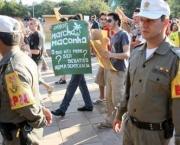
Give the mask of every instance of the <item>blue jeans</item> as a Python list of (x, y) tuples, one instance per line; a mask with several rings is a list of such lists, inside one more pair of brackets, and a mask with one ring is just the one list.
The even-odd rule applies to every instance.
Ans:
[(61, 105), (60, 106), (60, 110), (65, 113), (71, 101), (78, 86), (79, 86), (79, 88), (81, 92), (85, 105), (86, 108), (93, 108), (92, 102), (90, 96), (89, 91), (87, 87), (85, 79), (84, 74), (76, 74), (71, 76), (71, 79), (67, 87), (66, 92)]

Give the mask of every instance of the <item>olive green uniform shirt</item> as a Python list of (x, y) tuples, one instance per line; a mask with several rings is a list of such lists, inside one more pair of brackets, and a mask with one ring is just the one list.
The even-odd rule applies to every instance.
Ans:
[[(146, 43), (138, 46), (134, 49), (132, 53), (130, 58), (129, 71), (127, 80), (126, 93), (129, 94), (129, 100), (127, 104), (125, 97), (122, 99), (120, 108), (119, 109), (116, 118), (121, 120), (122, 114), (128, 109), (128, 114), (142, 122), (155, 123), (160, 123), (167, 119), (167, 114), (170, 118), (172, 116), (176, 131), (176, 134), (180, 134), (180, 128), (178, 124), (180, 120), (180, 97), (172, 98), (172, 91), (176, 87), (171, 85), (172, 82), (178, 73), (179, 65), (180, 49), (176, 48), (170, 44), (166, 37), (164, 40), (151, 56), (146, 60)], [(168, 111), (168, 106), (169, 108), (169, 114)], [(180, 79), (178, 85), (180, 84)]]
[[(19, 123), (23, 121), (27, 120), (28, 124), (34, 128), (40, 128), (46, 125), (48, 123), (47, 122), (42, 110), (43, 107), (40, 101), (40, 97), (38, 80), (38, 76), (37, 67), (33, 60), (24, 53), (17, 48), (10, 50), (2, 59), (0, 63), (0, 74), (1, 72), (0, 79), (0, 122), (5, 123)], [(13, 72), (14, 71), (18, 72), (19, 79), (25, 84), (29, 86), (32, 92), (35, 99), (35, 103), (31, 105), (24, 107), (12, 110), (11, 111), (11, 106), (8, 91), (7, 93), (7, 88), (5, 79), (5, 75), (11, 73), (11, 71)], [(10, 68), (6, 67), (4, 71), (2, 70), (3, 66), (11, 63)], [(42, 133), (42, 128), (41, 131)], [(18, 143), (13, 143), (16, 144)]]

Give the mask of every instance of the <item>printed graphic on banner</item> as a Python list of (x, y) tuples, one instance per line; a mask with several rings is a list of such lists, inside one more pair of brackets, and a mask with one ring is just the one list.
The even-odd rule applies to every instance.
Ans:
[(64, 74), (83, 74), (92, 73), (91, 61), (90, 52), (90, 48), (88, 35), (87, 26), (84, 21), (67, 21), (69, 22), (65, 22), (54, 25), (52, 30), (51, 51), (52, 57), (53, 69), (56, 76)]

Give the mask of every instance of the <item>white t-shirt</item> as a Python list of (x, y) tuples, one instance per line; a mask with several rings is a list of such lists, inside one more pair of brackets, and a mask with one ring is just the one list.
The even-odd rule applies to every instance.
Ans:
[(154, 53), (157, 48), (158, 47), (154, 48), (150, 48), (152, 49), (147, 48), (146, 51), (146, 60)]

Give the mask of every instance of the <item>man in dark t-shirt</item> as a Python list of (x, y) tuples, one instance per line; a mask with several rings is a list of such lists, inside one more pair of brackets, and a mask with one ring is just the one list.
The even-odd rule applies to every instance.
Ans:
[(43, 41), (44, 41), (42, 35), (41, 36), (40, 32), (36, 31), (30, 35), (30, 43), (29, 41), (30, 49), (33, 50), (38, 50), (39, 52), (39, 54), (33, 54), (32, 52), (32, 58), (36, 63), (41, 57), (42, 53)]
[(115, 34), (111, 37), (110, 46), (110, 51), (105, 51), (104, 53), (104, 57), (110, 59), (113, 66), (117, 71), (109, 70), (107, 71), (106, 84), (106, 105), (107, 109), (106, 122), (100, 123), (97, 128), (112, 128), (113, 122), (115, 118), (116, 110), (115, 108), (117, 108), (120, 101), (123, 95), (125, 88), (125, 81), (127, 72), (128, 64), (127, 59), (129, 58), (130, 54), (130, 37), (127, 32), (121, 29), (120, 27), (121, 21), (117, 13), (108, 13), (108, 17), (107, 21), (109, 25), (110, 31), (111, 29), (114, 33)]

